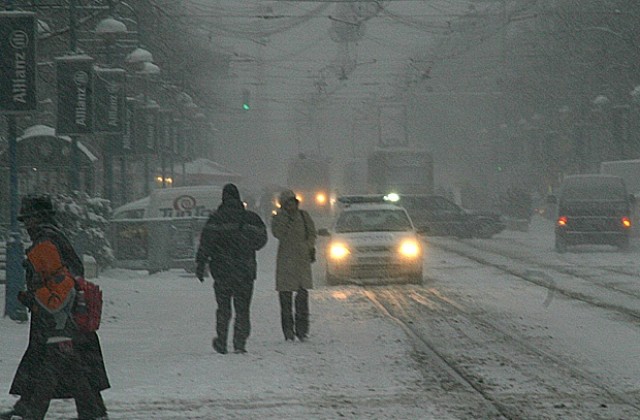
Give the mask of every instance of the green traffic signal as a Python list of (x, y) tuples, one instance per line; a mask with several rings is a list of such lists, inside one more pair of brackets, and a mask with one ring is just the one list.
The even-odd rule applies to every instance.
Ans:
[(243, 89), (242, 94), (242, 107), (245, 111), (250, 109), (249, 100), (250, 95), (250, 91), (247, 89)]

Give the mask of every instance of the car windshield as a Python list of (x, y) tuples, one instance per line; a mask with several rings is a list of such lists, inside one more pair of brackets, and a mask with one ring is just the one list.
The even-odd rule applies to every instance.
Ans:
[(336, 223), (335, 231), (339, 233), (358, 232), (381, 231), (405, 231), (413, 229), (411, 223), (405, 212), (400, 210), (373, 210), (351, 211), (345, 212), (341, 214)]

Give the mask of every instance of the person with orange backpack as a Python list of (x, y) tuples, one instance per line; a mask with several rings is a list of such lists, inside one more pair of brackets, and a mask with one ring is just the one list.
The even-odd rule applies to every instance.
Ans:
[(76, 277), (84, 277), (84, 268), (81, 260), (66, 237), (55, 225), (53, 204), (49, 196), (37, 195), (23, 198), (18, 220), (24, 223), (33, 245), (26, 250), (25, 268), (27, 290), (19, 293), (18, 298), (31, 312), (29, 343), (18, 368), (10, 389), (11, 394), (20, 396), (12, 410), (0, 414), (0, 419), (43, 420), (52, 398), (74, 398), (79, 420), (91, 420), (108, 419), (107, 411), (100, 392), (110, 387), (97, 334), (82, 330), (74, 320), (74, 314), (77, 310), (79, 285)]

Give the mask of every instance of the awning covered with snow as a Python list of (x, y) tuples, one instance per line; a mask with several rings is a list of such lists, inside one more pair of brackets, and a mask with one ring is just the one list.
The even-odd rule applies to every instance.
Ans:
[[(34, 125), (24, 130), (23, 135), (17, 138), (18, 148), (18, 155), (19, 165), (32, 165), (35, 163), (42, 163), (49, 162), (54, 166), (58, 166), (69, 159), (72, 142), (71, 136), (57, 136), (54, 128), (46, 125)], [(98, 157), (89, 150), (82, 142), (78, 141), (78, 148), (84, 158), (82, 164), (98, 162)], [(5, 166), (8, 164), (6, 155), (7, 149), (5, 148), (0, 153), (0, 165)]]

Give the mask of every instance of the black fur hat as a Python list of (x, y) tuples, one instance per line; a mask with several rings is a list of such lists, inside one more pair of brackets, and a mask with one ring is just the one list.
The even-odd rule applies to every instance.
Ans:
[(49, 218), (55, 215), (55, 212), (51, 198), (47, 195), (29, 195), (22, 198), (20, 211), (17, 220), (24, 221), (26, 218), (37, 217)]

